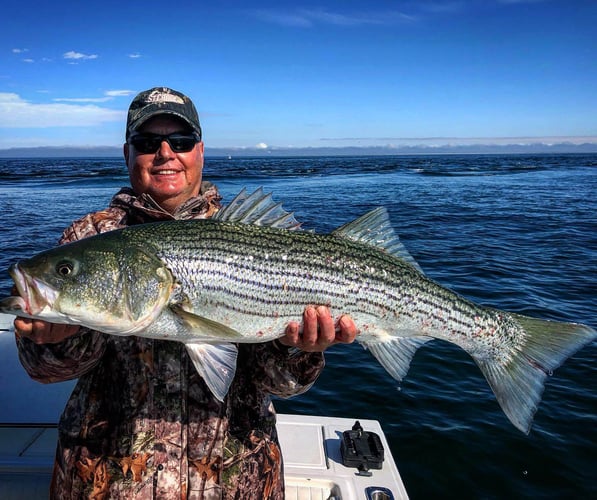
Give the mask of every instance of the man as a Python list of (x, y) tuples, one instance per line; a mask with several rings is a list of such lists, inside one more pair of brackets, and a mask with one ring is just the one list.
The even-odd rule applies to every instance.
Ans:
[[(323, 351), (336, 342), (353, 342), (357, 330), (349, 316), (340, 317), (336, 326), (327, 307), (309, 307), (304, 311), (303, 324), (289, 323), (285, 337), (270, 343), (240, 345), (236, 376), (223, 403), (216, 400), (194, 368), (182, 344), (150, 339), (106, 335), (78, 327), (18, 318), (14, 321), (21, 362), (32, 378), (45, 383), (80, 378), (59, 423), (59, 439), (51, 491), (51, 498), (238, 498), (242, 499), (283, 498), (282, 464), (270, 394), (287, 397), (307, 391), (324, 367)], [(61, 244), (129, 225), (160, 220), (209, 218), (221, 207), (217, 187), (201, 180), (204, 148), (198, 114), (189, 97), (168, 88), (155, 88), (138, 94), (129, 107), (124, 152), (131, 185), (115, 195), (107, 209), (86, 215), (64, 231)]]

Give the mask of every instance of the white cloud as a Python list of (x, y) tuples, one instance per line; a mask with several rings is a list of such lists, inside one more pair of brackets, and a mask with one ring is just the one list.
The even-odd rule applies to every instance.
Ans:
[(99, 55), (92, 54), (94, 55), (88, 55), (81, 53), (73, 51), (69, 51), (65, 53), (64, 52), (63, 57), (64, 59), (73, 60), (86, 60), (97, 59)]
[(93, 126), (108, 122), (124, 121), (126, 113), (123, 111), (100, 107), (92, 104), (86, 105), (62, 103), (33, 103), (23, 99), (16, 93), (0, 93), (0, 128), (42, 128), (76, 126)]
[(265, 143), (262, 142), (255, 145), (257, 146), (254, 146), (258, 149), (267, 149), (268, 147), (269, 146)]
[(93, 102), (97, 103), (101, 102), (105, 102), (113, 100), (113, 98), (108, 96), (104, 97), (96, 98), (85, 98), (87, 97), (79, 98), (54, 98), (53, 101), (58, 102), (73, 102), (77, 103), (88, 102)]
[(339, 145), (343, 145), (347, 142), (352, 143), (358, 143), (362, 146), (371, 146), (388, 145), (389, 142), (392, 147), (407, 146), (426, 146), (430, 147), (451, 146), (492, 145), (528, 145), (540, 143), (543, 144), (556, 144), (566, 143), (578, 145), (588, 143), (597, 143), (597, 136), (531, 136), (509, 137), (454, 137), (447, 136), (443, 137), (333, 137), (320, 138), (321, 141), (328, 142), (335, 142)]
[(344, 13), (332, 12), (322, 9), (306, 9), (302, 8), (288, 12), (280, 10), (267, 9), (253, 10), (252, 14), (264, 21), (287, 26), (300, 27), (311, 27), (318, 24), (341, 26), (382, 25), (392, 25), (397, 22), (401, 22), (413, 20), (413, 17), (397, 11), (371, 12), (366, 11), (353, 13)]
[(137, 53), (132, 53), (128, 55), (128, 57), (134, 59), (143, 57), (140, 55), (142, 54)]
[(35, 61), (33, 59), (27, 58), (22, 60), (24, 61), (22, 62), (30, 63), (34, 63)]
[(105, 95), (112, 97), (125, 97), (136, 94), (138, 92), (131, 90), (110, 90), (112, 91), (107, 91), (106, 90)]
[(29, 49), (25, 48), (13, 48), (12, 51), (13, 53), (18, 54), (26, 52), (28, 52)]
[(134, 94), (137, 92), (130, 90), (113, 90), (104, 92), (104, 97), (90, 97), (68, 98), (54, 98), (53, 100), (56, 102), (75, 102), (80, 103), (84, 102), (97, 103), (105, 102), (113, 100), (116, 97), (126, 97)]

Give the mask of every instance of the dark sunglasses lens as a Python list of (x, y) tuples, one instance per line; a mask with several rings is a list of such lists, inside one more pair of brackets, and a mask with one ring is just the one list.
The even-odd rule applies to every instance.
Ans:
[(159, 148), (162, 141), (167, 141), (174, 152), (186, 152), (192, 150), (198, 139), (193, 135), (172, 134), (168, 136), (150, 135), (138, 135), (130, 138), (130, 143), (141, 153), (155, 153)]
[(172, 135), (168, 137), (168, 142), (172, 149), (176, 152), (186, 152), (192, 150), (197, 141), (195, 137), (193, 136)]
[(143, 136), (139, 135), (130, 139), (130, 143), (134, 146), (137, 151), (141, 153), (155, 153), (158, 149), (162, 139), (158, 136)]

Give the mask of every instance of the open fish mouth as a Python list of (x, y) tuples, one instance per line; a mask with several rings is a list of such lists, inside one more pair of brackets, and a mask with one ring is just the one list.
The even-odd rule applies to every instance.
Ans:
[(46, 308), (51, 308), (56, 299), (58, 291), (53, 288), (42, 281), (36, 279), (20, 269), (19, 264), (13, 264), (8, 271), (14, 282), (19, 296), (8, 297), (2, 301), (2, 307), (11, 309), (14, 311), (21, 311), (26, 315), (35, 315), (39, 314)]
[(7, 313), (12, 313), (18, 316), (23, 314), (27, 315), (27, 303), (22, 297), (18, 296), (12, 296), (0, 300), (0, 310), (1, 310)]

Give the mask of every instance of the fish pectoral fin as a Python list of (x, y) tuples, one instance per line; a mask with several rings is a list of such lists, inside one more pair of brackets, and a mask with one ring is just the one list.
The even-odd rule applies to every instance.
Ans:
[(390, 340), (378, 342), (360, 342), (364, 347), (369, 350), (378, 361), (394, 379), (400, 382), (407, 374), (411, 361), (417, 349), (427, 342), (434, 339), (430, 337), (421, 336), (417, 337), (395, 337)]
[(236, 364), (238, 352), (237, 347), (233, 344), (186, 343), (186, 347), (190, 357), (196, 369), (203, 379), (213, 394), (219, 401), (223, 401), (228, 391), (234, 377), (236, 369)]
[(243, 337), (241, 333), (221, 323), (195, 314), (184, 309), (179, 305), (172, 305), (170, 308), (174, 314), (178, 316), (187, 327), (198, 335), (206, 340), (234, 341), (239, 340)]

